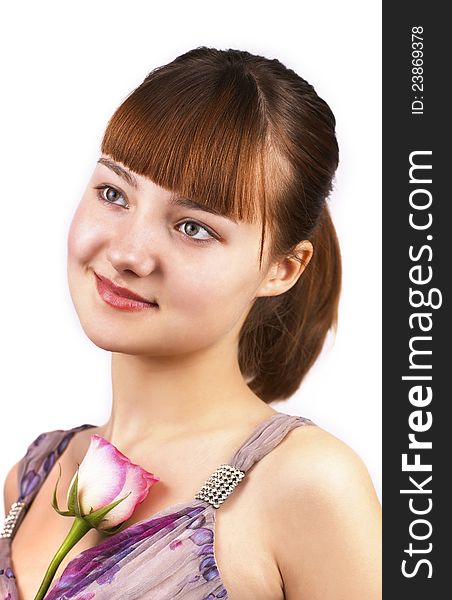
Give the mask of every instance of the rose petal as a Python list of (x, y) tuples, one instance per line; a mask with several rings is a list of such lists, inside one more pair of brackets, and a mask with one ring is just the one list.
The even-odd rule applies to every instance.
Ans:
[[(79, 501), (82, 514), (88, 514), (91, 510), (95, 511), (125, 496), (130, 492), (129, 496), (108, 512), (98, 529), (107, 529), (123, 522), (131, 516), (136, 508), (147, 496), (151, 486), (161, 479), (132, 462), (112, 444), (97, 434), (92, 434), (89, 449), (79, 467), (78, 491)], [(77, 474), (75, 473), (68, 491), (68, 495)]]

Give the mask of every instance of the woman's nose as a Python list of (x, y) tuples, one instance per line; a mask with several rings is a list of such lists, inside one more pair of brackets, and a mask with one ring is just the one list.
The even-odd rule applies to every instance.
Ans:
[(119, 272), (126, 270), (132, 271), (137, 275), (141, 277), (147, 276), (156, 268), (157, 258), (155, 251), (155, 245), (150, 243), (150, 234), (143, 238), (143, 231), (139, 232), (134, 226), (126, 223), (124, 229), (116, 230), (111, 237), (107, 252), (107, 258), (114, 268)]

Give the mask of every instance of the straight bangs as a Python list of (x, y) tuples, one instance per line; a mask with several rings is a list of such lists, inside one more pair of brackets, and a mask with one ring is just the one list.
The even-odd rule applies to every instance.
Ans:
[(174, 63), (155, 69), (124, 101), (115, 112), (108, 123), (101, 145), (101, 151), (139, 175), (147, 177), (159, 186), (200, 203), (225, 216), (248, 222), (262, 221), (261, 260), (262, 256), (269, 190), (272, 186), (270, 164), (273, 160), (269, 142), (269, 128), (258, 87), (252, 75), (234, 65), (208, 65), (202, 69), (190, 69), (190, 65)]

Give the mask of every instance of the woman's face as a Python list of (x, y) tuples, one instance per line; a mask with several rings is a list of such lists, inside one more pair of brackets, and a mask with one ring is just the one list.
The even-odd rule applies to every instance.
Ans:
[[(103, 154), (99, 161), (109, 161), (109, 165), (98, 162), (72, 221), (68, 238), (68, 279), (71, 296), (84, 331), (96, 345), (110, 351), (132, 354), (167, 356), (201, 349), (214, 344), (228, 334), (237, 335), (255, 297), (264, 294), (259, 292), (265, 277), (265, 268), (259, 269), (261, 224), (239, 222), (181, 203), (171, 192), (132, 172)], [(158, 307), (121, 300), (98, 280), (99, 275), (149, 301), (156, 300)], [(127, 172), (120, 175), (121, 168)]]

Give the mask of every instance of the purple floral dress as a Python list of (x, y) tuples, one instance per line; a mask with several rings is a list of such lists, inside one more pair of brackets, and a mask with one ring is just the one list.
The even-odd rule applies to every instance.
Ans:
[[(67, 565), (60, 578), (53, 580), (44, 600), (89, 600), (93, 599), (126, 600), (144, 599), (155, 600), (201, 600), (228, 599), (228, 594), (217, 567), (214, 552), (215, 512), (240, 482), (252, 466), (280, 443), (289, 431), (298, 426), (315, 425), (310, 419), (278, 412), (261, 423), (235, 453), (227, 465), (221, 465), (206, 482), (193, 500), (168, 507), (149, 518), (134, 524), (105, 539), (99, 544), (80, 553)], [(12, 568), (10, 551), (11, 541), (32, 501), (56, 460), (61, 456), (73, 435), (80, 430), (95, 427), (88, 423), (69, 430), (57, 430), (41, 434), (30, 445), (19, 464), (18, 481), (18, 499), (5, 519), (4, 529), (0, 536), (0, 600), (18, 600), (15, 576)]]

